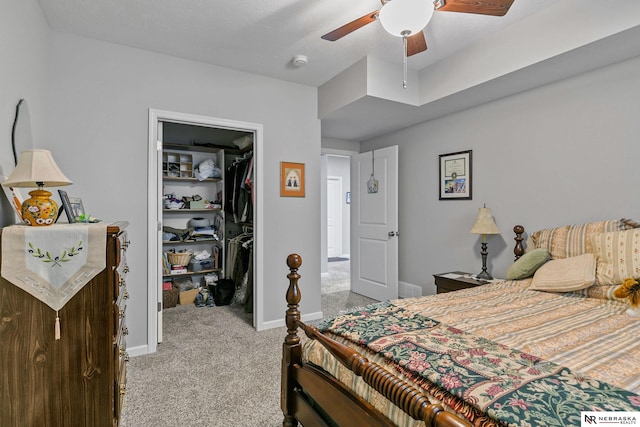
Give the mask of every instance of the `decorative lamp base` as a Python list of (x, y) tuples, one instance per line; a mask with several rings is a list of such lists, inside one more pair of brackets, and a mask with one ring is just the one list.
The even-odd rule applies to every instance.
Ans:
[(493, 277), (485, 270), (482, 271), (482, 272), (476, 275), (477, 278), (483, 280), (493, 280)]
[[(487, 244), (484, 240), (481, 244), (482, 269), (482, 272), (475, 276), (479, 279), (486, 280), (493, 280), (493, 278), (487, 271), (487, 257), (488, 253), (487, 248)], [(483, 240), (487, 238), (483, 235)]]
[(45, 226), (54, 224), (58, 215), (58, 207), (54, 200), (50, 199), (51, 194), (49, 191), (38, 189), (39, 190), (34, 190), (29, 193), (31, 197), (23, 202), (21, 210), (24, 222), (33, 226)]

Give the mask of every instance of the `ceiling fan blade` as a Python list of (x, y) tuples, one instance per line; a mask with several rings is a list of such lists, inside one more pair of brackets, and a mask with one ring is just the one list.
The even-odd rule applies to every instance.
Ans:
[(321, 37), (322, 39), (331, 41), (335, 41), (366, 25), (372, 22), (376, 21), (379, 11), (377, 10), (372, 12), (338, 28), (326, 34)]
[(488, 15), (497, 16), (504, 16), (508, 11), (514, 1), (515, 0), (436, 0), (434, 3), (436, 10), (443, 11), (457, 12)]
[(411, 56), (422, 52), (427, 50), (426, 40), (424, 35), (424, 31), (420, 31), (420, 32), (413, 35), (407, 38), (407, 56)]

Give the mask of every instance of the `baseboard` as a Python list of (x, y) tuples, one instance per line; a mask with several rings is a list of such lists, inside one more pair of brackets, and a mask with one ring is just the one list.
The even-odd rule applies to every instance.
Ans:
[[(283, 318), (263, 323), (262, 328), (259, 330), (264, 330), (286, 326), (285, 319)], [(314, 313), (309, 313), (301, 316), (301, 320), (304, 322), (321, 319), (323, 318), (323, 312), (316, 312)]]
[(409, 298), (418, 297), (422, 296), (422, 287), (420, 286), (411, 284), (404, 282), (398, 281), (398, 294), (400, 298)]
[(149, 349), (148, 345), (143, 345), (139, 346), (133, 347), (128, 347), (127, 349), (127, 353), (130, 357), (134, 357), (149, 354)]

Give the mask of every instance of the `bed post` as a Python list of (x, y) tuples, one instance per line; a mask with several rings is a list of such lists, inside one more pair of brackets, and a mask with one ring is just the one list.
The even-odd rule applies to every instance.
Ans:
[(300, 319), (299, 303), (301, 298), (298, 282), (300, 277), (298, 270), (302, 263), (302, 258), (296, 254), (290, 254), (287, 258), (287, 262), (290, 272), (287, 276), (290, 282), (286, 294), (286, 298), (288, 305), (285, 318), (287, 329), (287, 334), (284, 341), (283, 346), (282, 368), (281, 375), (281, 408), (284, 414), (283, 427), (296, 427), (298, 423), (294, 416), (294, 410), (293, 391), (294, 384), (292, 379), (293, 371), (293, 365), (301, 365), (301, 348), (300, 339), (297, 333), (298, 327), (297, 323)]
[(525, 252), (522, 242), (524, 240), (523, 235), (524, 231), (524, 227), (521, 225), (517, 225), (512, 229), (517, 236), (513, 239), (517, 242), (514, 248), (515, 260), (518, 260)]

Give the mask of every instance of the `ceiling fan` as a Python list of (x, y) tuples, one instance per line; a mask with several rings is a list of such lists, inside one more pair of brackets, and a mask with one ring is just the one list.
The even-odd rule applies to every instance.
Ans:
[[(329, 41), (335, 41), (366, 25), (379, 19), (385, 30), (393, 35), (404, 38), (406, 44), (405, 51), (407, 56), (411, 56), (427, 50), (426, 39), (422, 30), (429, 21), (434, 10), (498, 16), (504, 16), (508, 11), (514, 0), (381, 0), (382, 8), (367, 14), (344, 25), (320, 37)], [(393, 4), (406, 3), (411, 3), (407, 8), (416, 8), (419, 10), (403, 9)], [(414, 19), (415, 23), (404, 23), (400, 22)], [(410, 25), (414, 25), (414, 29), (409, 29)], [(430, 2), (433, 2), (433, 8), (431, 8)]]

